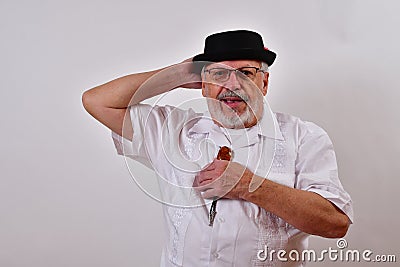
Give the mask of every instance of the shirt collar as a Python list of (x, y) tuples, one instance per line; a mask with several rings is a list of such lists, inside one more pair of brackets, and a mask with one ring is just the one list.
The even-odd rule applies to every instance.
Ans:
[(276, 116), (272, 111), (267, 103), (264, 104), (264, 109), (262, 118), (256, 126), (258, 126), (258, 131), (259, 135), (272, 139), (283, 141), (284, 139), (278, 122)]
[[(264, 104), (264, 108), (263, 115), (260, 121), (256, 125), (252, 126), (257, 128), (258, 135), (268, 138), (278, 140), (284, 140), (283, 136), (281, 131), (275, 114), (273, 113), (268, 104)], [(221, 132), (220, 128), (214, 123), (209, 112), (208, 111), (202, 114), (204, 115), (188, 130), (188, 134), (196, 134), (216, 132)]]

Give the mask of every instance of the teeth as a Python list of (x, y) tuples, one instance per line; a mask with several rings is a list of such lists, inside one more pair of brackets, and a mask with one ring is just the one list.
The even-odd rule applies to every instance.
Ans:
[(229, 104), (239, 102), (243, 102), (240, 100), (223, 100), (224, 102)]

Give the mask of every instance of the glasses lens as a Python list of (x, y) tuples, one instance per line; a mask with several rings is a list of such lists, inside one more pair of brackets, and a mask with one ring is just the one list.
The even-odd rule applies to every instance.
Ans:
[(239, 70), (243, 75), (252, 80), (254, 80), (255, 77), (257, 72), (257, 69), (253, 67), (242, 67), (244, 68), (240, 68)]
[(253, 80), (255, 79), (258, 69), (259, 68), (253, 67), (243, 67), (236, 70), (235, 69), (217, 68), (213, 68), (207, 71), (210, 75), (211, 79), (217, 82), (224, 82), (228, 80), (230, 76), (231, 72), (235, 72), (236, 75), (237, 73), (237, 77), (243, 80), (249, 80), (247, 79)]
[(215, 81), (224, 81), (228, 79), (229, 78), (230, 70), (223, 68), (213, 68), (215, 69), (210, 69), (209, 71), (211, 78)]

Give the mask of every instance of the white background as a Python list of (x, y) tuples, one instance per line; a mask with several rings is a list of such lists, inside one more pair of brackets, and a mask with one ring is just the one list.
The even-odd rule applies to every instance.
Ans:
[[(371, 249), (376, 254), (396, 254), (399, 262), (399, 186), (400, 118), (398, 104), (400, 99), (399, 48), (400, 3), (396, 0), (274, 1), (158, 1), (36, 1), (0, 0), (0, 109), (1, 113), (0, 242), (0, 267), (95, 266), (158, 266), (163, 230), (160, 204), (151, 199), (139, 189), (130, 176), (122, 157), (116, 155), (108, 130), (89, 116), (81, 106), (81, 95), (85, 90), (125, 74), (154, 69), (175, 63), (202, 52), (205, 37), (214, 32), (233, 29), (252, 29), (262, 34), (266, 45), (279, 55), (271, 71), (268, 98), (273, 110), (293, 114), (321, 125), (329, 134), (336, 148), (342, 183), (354, 199), (355, 221), (346, 237), (350, 249)], [(335, 247), (335, 240), (313, 238), (309, 247), (319, 250)], [(366, 264), (327, 263), (323, 266), (362, 266)]]

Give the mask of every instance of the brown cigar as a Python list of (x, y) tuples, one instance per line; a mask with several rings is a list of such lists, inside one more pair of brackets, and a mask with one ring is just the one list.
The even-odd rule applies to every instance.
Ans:
[[(230, 161), (232, 156), (232, 152), (230, 148), (225, 146), (224, 146), (222, 147), (221, 147), (218, 153), (217, 158), (219, 160), (223, 160)], [(209, 226), (213, 226), (216, 214), (217, 214), (216, 209), (217, 199), (213, 200), (210, 208), (209, 219)]]
[(219, 160), (225, 160), (229, 161), (231, 160), (232, 152), (230, 148), (225, 146), (224, 146), (222, 147), (221, 147), (218, 153), (217, 158)]

